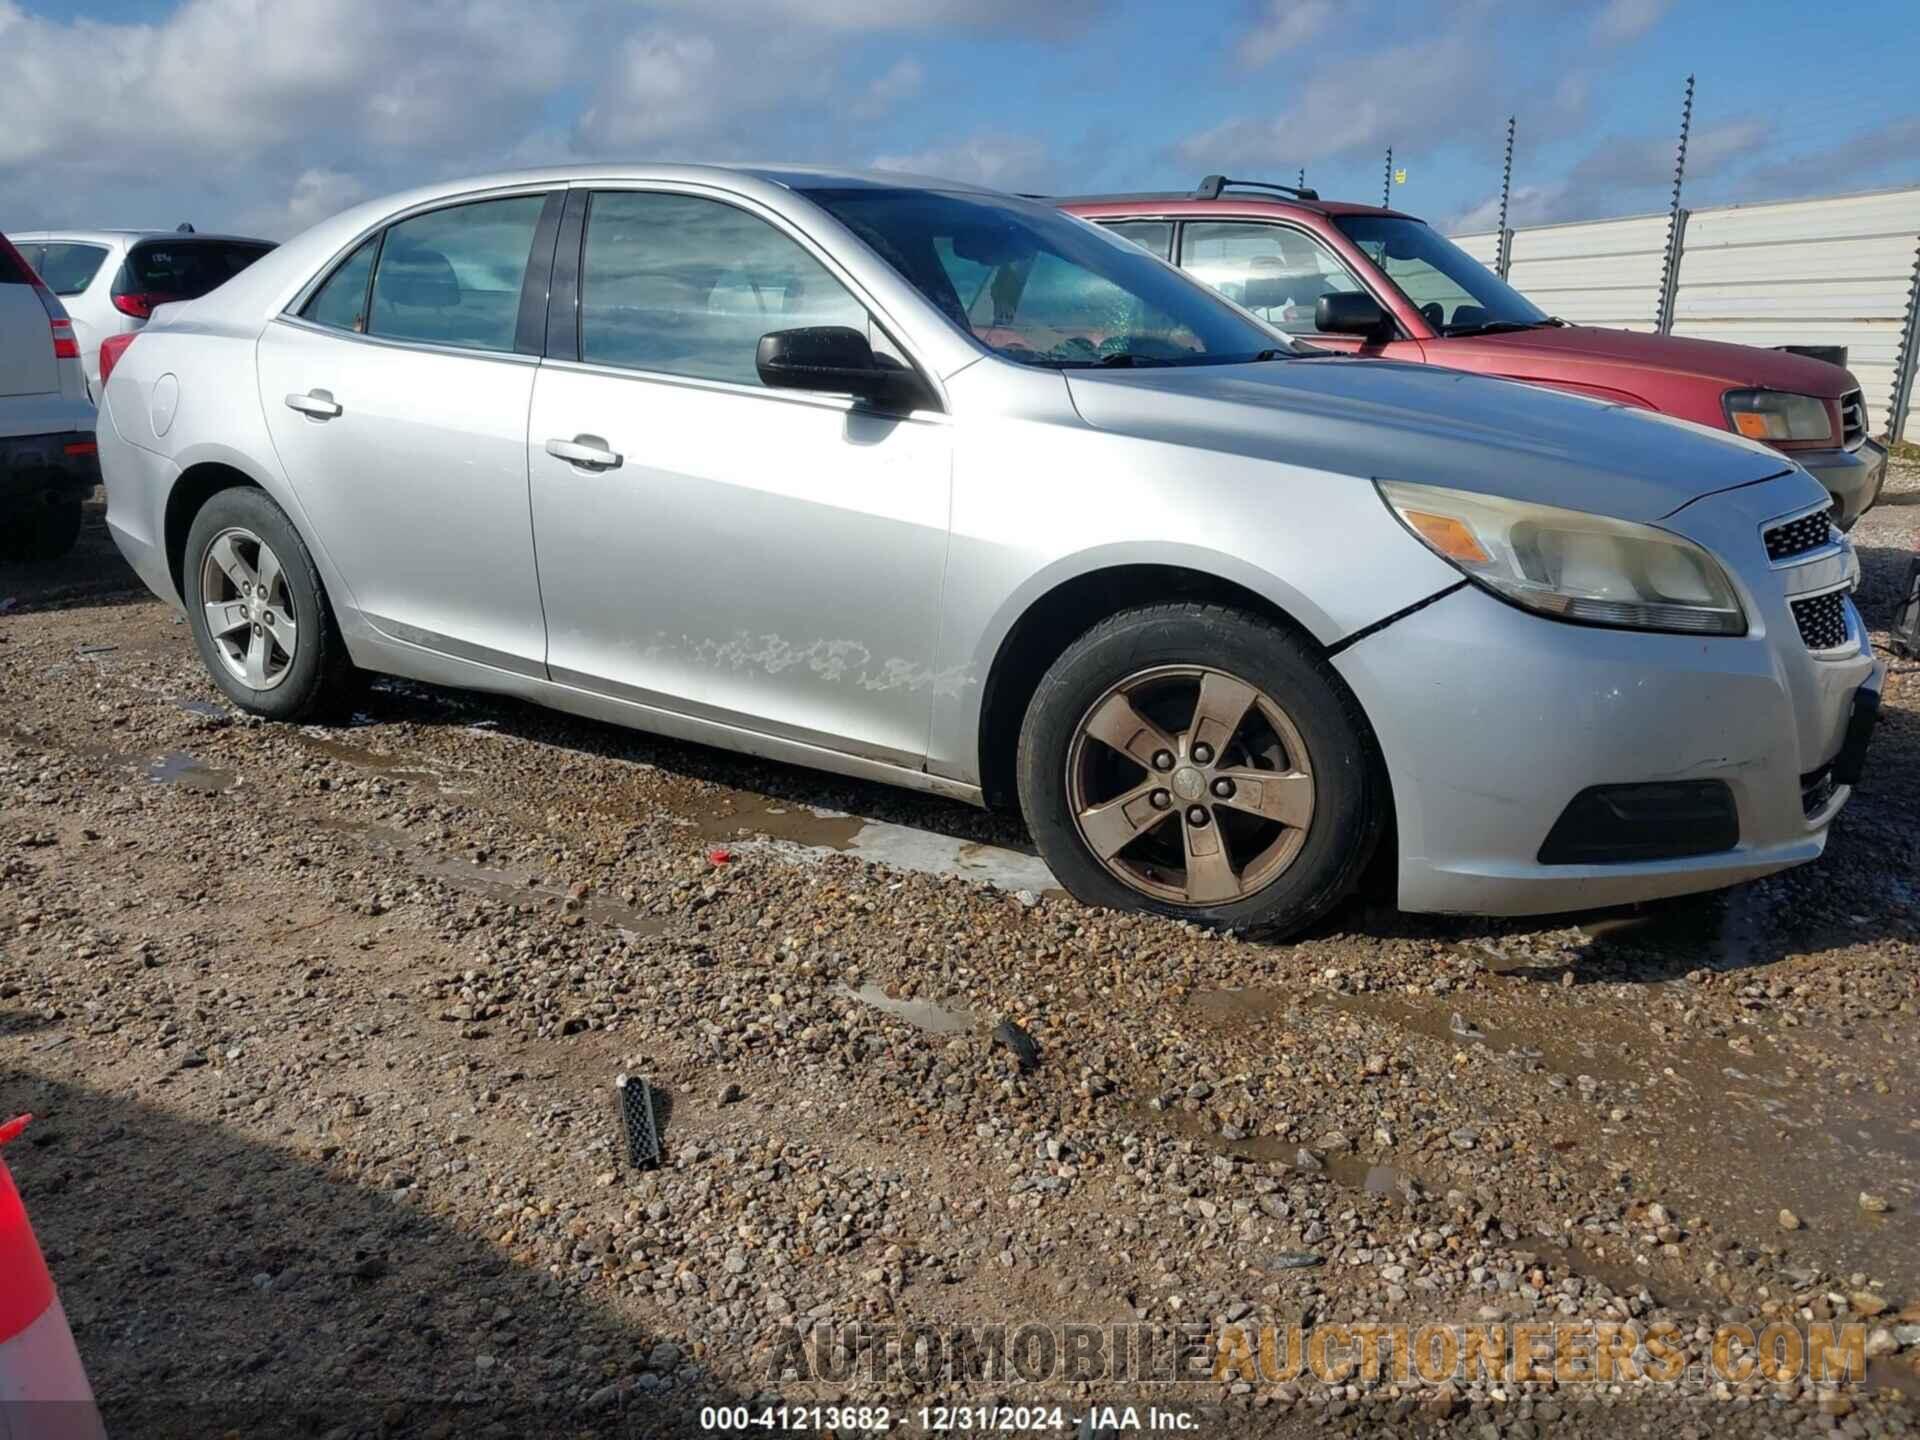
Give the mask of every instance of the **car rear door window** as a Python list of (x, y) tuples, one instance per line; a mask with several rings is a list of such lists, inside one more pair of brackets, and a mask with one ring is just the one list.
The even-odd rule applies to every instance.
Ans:
[(368, 332), (378, 337), (504, 352), (515, 349), (519, 306), (534, 234), (547, 197), (536, 194), (460, 205), (419, 215), (389, 227), (374, 279)]
[(1142, 220), (1099, 222), (1105, 228), (1137, 245), (1164, 260), (1171, 258), (1173, 223), (1168, 221)]
[(184, 237), (140, 242), (129, 252), (123, 286), (127, 291), (152, 297), (152, 303), (197, 299), (221, 285), (275, 248), (263, 242), (199, 240)]
[(1318, 334), (1314, 316), (1319, 296), (1364, 289), (1329, 249), (1303, 231), (1290, 226), (1266, 223), (1189, 221), (1184, 228), (1181, 250), (1181, 268), (1282, 330), (1294, 334)]
[(867, 310), (803, 246), (771, 224), (741, 208), (705, 198), (654, 192), (604, 192), (593, 195), (588, 216), (581, 279), (581, 359), (590, 363), (757, 386), (756, 350), (761, 336), (774, 331), (810, 326), (844, 326), (867, 331)]
[(301, 312), (302, 318), (321, 325), (363, 334), (366, 329), (370, 277), (381, 236), (376, 235), (363, 243), (341, 263), (313, 295)]
[(34, 248), (29, 260), (49, 288), (57, 295), (72, 296), (82, 294), (90, 285), (108, 254), (106, 247), (70, 242), (51, 242)]

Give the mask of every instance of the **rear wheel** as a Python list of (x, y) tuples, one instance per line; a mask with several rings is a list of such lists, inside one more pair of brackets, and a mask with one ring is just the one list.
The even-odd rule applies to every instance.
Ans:
[(356, 678), (310, 553), (280, 508), (262, 491), (244, 487), (220, 491), (210, 498), (194, 519), (186, 545), (184, 599), (197, 648), (216, 684), (244, 710), (275, 720), (332, 719), (351, 696)]
[(1019, 776), (1023, 810), (1043, 855), (1068, 890), (1088, 903), (1147, 910), (1218, 926), (1297, 930), (1351, 891), (1378, 843), (1386, 815), (1386, 792), (1370, 733), (1353, 699), (1321, 656), (1294, 634), (1259, 617), (1220, 607), (1184, 604), (1131, 610), (1099, 624), (1069, 648), (1047, 673), (1030, 705), (1020, 741)]
[(78, 538), (83, 518), (82, 502), (77, 496), (49, 491), (27, 496), (0, 532), (0, 559), (28, 563), (41, 563), (59, 558), (72, 548)]

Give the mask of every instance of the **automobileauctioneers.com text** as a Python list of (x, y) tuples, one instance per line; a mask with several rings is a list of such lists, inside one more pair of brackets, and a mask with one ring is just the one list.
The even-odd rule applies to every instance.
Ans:
[(1137, 1384), (1351, 1385), (1456, 1383), (1701, 1387), (1727, 1383), (1851, 1385), (1866, 1379), (1869, 1327), (1858, 1323), (1721, 1323), (1706, 1342), (1673, 1324), (1572, 1320), (1459, 1324), (1331, 1322), (1312, 1326), (1019, 1325), (955, 1326), (821, 1322), (805, 1332), (789, 1328), (770, 1348), (767, 1379), (776, 1383), (818, 1381), (841, 1385), (908, 1383), (943, 1385), (1121, 1381)]

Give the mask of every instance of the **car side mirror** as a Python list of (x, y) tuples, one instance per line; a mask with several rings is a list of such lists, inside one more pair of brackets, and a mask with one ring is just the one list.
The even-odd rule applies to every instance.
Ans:
[(1315, 328), (1322, 333), (1355, 335), (1368, 339), (1388, 339), (1393, 333), (1391, 322), (1378, 302), (1370, 295), (1360, 290), (1325, 294), (1318, 298), (1315, 309)]
[(876, 355), (867, 337), (858, 330), (844, 326), (813, 326), (763, 334), (756, 348), (756, 369), (766, 387), (849, 395), (887, 409), (910, 409), (925, 403), (925, 389), (916, 372)]

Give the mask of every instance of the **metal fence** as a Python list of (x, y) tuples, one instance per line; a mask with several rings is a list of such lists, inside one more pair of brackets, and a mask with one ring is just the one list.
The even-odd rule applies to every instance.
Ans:
[[(1572, 322), (1648, 331), (1661, 329), (1662, 294), (1668, 294), (1669, 333), (1760, 346), (1840, 345), (1848, 349), (1848, 366), (1862, 384), (1873, 434), (1888, 434), (1910, 415), (1917, 351), (1916, 304), (1920, 302), (1920, 186), (1905, 189), (1805, 200), (1679, 210), (1672, 273), (1666, 265), (1669, 215), (1660, 214), (1509, 230), (1507, 279), (1541, 307)], [(1478, 259), (1497, 271), (1501, 237), (1497, 231), (1452, 237)]]

